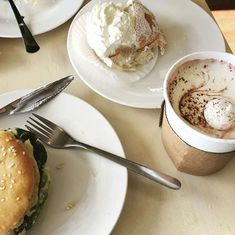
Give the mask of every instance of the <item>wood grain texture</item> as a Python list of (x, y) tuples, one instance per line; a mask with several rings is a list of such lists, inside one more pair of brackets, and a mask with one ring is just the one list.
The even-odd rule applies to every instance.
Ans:
[(220, 11), (212, 11), (212, 13), (214, 17), (225, 37), (233, 53), (235, 52), (235, 10), (224, 10)]

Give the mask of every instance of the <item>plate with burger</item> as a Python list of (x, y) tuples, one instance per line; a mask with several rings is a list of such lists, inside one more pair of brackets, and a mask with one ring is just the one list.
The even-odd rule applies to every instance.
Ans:
[[(40, 235), (44, 234), (57, 235), (75, 235), (79, 234), (94, 235), (101, 235), (110, 234), (118, 219), (124, 204), (127, 187), (127, 172), (125, 168), (118, 165), (93, 153), (81, 150), (59, 150), (44, 146), (29, 132), (25, 130), (25, 124), (31, 113), (1, 117), (0, 130), (0, 234), (7, 235), (11, 234), (18, 235)], [(79, 140), (96, 146), (124, 157), (124, 152), (118, 136), (107, 120), (94, 108), (80, 99), (62, 92), (61, 94), (48, 103), (38, 109), (36, 113), (46, 117), (63, 127), (73, 136)], [(4, 106), (11, 101), (27, 93), (28, 91), (16, 91), (0, 95), (0, 106)]]

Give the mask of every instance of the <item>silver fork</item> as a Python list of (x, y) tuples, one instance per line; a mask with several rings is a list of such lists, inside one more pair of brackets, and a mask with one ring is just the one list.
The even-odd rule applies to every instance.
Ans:
[(119, 164), (134, 172), (150, 179), (167, 187), (175, 190), (181, 188), (181, 183), (177, 179), (162, 173), (155, 171), (144, 166), (111, 153), (87, 144), (78, 141), (73, 138), (59, 126), (52, 122), (38, 115), (33, 113), (34, 118), (30, 117), (30, 120), (26, 120), (32, 127), (25, 125), (27, 129), (36, 135), (41, 141), (50, 146), (54, 148), (65, 148), (76, 147), (91, 151)]

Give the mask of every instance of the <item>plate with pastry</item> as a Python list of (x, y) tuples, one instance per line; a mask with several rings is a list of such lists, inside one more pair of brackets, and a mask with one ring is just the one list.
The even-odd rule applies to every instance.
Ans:
[[(69, 0), (69, 2), (66, 0), (14, 0), (16, 5), (21, 14), (25, 17), (24, 20), (30, 29), (33, 35), (35, 35), (47, 32), (59, 26), (64, 23), (74, 15), (78, 11), (82, 4), (84, 0)], [(13, 38), (17, 38), (22, 37), (14, 15), (9, 3), (7, 0), (3, 0), (5, 1), (0, 1), (0, 37)]]
[(102, 96), (110, 100), (120, 104), (133, 107), (150, 109), (155, 108), (159, 108), (163, 100), (162, 86), (165, 75), (171, 65), (181, 57), (190, 53), (202, 50), (207, 50), (225, 51), (225, 45), (223, 37), (217, 25), (214, 21), (206, 12), (193, 2), (188, 0), (174, 1), (176, 0), (160, 0), (156, 1), (146, 0), (119, 0), (105, 1), (93, 0), (83, 7), (73, 20), (68, 34), (67, 47), (70, 60), (73, 67), (79, 76), (89, 87)]
[[(43, 145), (29, 132), (25, 131), (26, 120), (32, 115), (28, 113), (1, 117), (0, 130), (0, 235), (10, 234), (23, 235), (47, 235), (106, 235), (110, 234), (118, 219), (122, 210), (126, 198), (128, 176), (126, 168), (112, 162), (93, 153), (79, 149), (54, 149)], [(48, 118), (64, 128), (75, 138), (124, 157), (124, 152), (118, 136), (107, 120), (97, 110), (81, 99), (65, 93), (62, 93), (34, 112)], [(0, 95), (0, 108), (30, 91), (14, 91)], [(45, 173), (49, 172), (50, 177)]]

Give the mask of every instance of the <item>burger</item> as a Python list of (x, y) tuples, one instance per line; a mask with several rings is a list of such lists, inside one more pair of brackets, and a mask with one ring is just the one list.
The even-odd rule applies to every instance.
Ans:
[(48, 195), (49, 177), (47, 169), (45, 165), (47, 160), (47, 154), (44, 147), (33, 134), (22, 129), (16, 128), (17, 129), (0, 130), (0, 235), (23, 235), (32, 227), (35, 222)]

